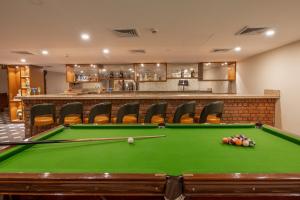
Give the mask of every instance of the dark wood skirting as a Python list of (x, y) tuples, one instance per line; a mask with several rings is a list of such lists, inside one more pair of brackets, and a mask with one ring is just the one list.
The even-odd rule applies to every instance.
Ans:
[[(168, 177), (162, 174), (94, 174), (70, 174), (42, 173), (38, 174), (34, 173), (0, 173), (0, 194), (13, 195), (52, 195), (97, 196), (165, 196), (166, 185)], [(238, 197), (242, 198), (257, 197), (262, 198), (279, 197), (284, 199), (286, 197), (300, 198), (300, 174), (193, 174), (193, 175), (183, 175), (183, 194), (188, 197), (194, 199), (202, 198), (223, 197), (231, 198)]]
[(39, 174), (17, 173), (6, 173), (4, 174), (0, 174), (0, 194), (34, 195), (88, 195), (112, 195), (117, 196), (121, 195), (128, 196), (159, 196), (163, 195), (166, 177), (164, 175), (146, 174), (79, 174), (59, 174), (43, 173)]
[(300, 174), (243, 174), (235, 173), (233, 174), (207, 174), (185, 175), (184, 178), (184, 192), (186, 196), (207, 197), (216, 197), (220, 196), (224, 197), (227, 196), (232, 197), (237, 196), (241, 197), (254, 196), (298, 196), (300, 199)]

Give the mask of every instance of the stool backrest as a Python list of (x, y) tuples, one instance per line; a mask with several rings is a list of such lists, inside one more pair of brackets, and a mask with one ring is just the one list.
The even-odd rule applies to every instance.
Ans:
[(52, 115), (54, 122), (55, 120), (55, 108), (54, 104), (50, 103), (46, 103), (42, 104), (37, 104), (31, 107), (30, 116), (30, 121), (31, 125), (34, 125), (34, 118), (38, 116), (47, 115)]
[(222, 117), (222, 115), (224, 107), (224, 102), (222, 101), (214, 101), (216, 102), (212, 102), (206, 105), (203, 109), (200, 115), (199, 123), (205, 123), (207, 120), (207, 116), (210, 115), (215, 115), (220, 118)]
[(111, 119), (111, 114), (112, 106), (111, 102), (102, 102), (104, 103), (100, 103), (93, 106), (89, 114), (89, 123), (94, 123), (94, 120), (97, 115), (103, 115), (103, 114), (108, 116), (109, 118), (109, 123)]
[(129, 103), (122, 105), (119, 109), (117, 113), (117, 118), (116, 123), (121, 123), (123, 122), (123, 118), (124, 116), (132, 114), (136, 116), (137, 120), (137, 122), (138, 124), (139, 110), (140, 105), (139, 102), (132, 102), (134, 103)]
[(173, 119), (173, 123), (180, 123), (180, 120), (183, 115), (189, 114), (190, 117), (194, 117), (195, 113), (196, 106), (196, 102), (194, 101), (189, 101), (191, 102), (187, 102), (182, 104), (177, 107), (175, 112), (174, 115)]
[(166, 114), (167, 106), (168, 105), (167, 102), (158, 102), (160, 103), (153, 104), (149, 107), (147, 111), (144, 119), (144, 123), (151, 123), (151, 120), (154, 115), (162, 115), (160, 116), (164, 118), (164, 119), (166, 118)]
[(60, 114), (59, 123), (62, 124), (64, 123), (64, 119), (67, 115), (76, 114), (80, 115), (80, 117), (83, 123), (83, 104), (79, 102), (74, 102), (72, 103), (68, 103), (62, 106), (60, 112)]

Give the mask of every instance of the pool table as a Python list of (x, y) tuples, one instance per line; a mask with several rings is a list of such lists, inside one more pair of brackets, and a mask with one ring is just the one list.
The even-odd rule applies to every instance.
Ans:
[[(60, 196), (100, 196), (116, 198), (122, 196), (132, 197), (137, 196), (153, 199), (174, 199), (184, 196), (194, 199), (226, 197), (235, 198), (260, 197), (264, 199), (269, 198), (273, 200), (277, 198), (294, 199), (300, 199), (300, 138), (275, 128), (263, 125), (259, 127), (253, 124), (222, 124), (218, 125), (206, 124), (193, 124), (189, 125), (167, 124), (161, 128), (155, 125), (75, 125), (68, 127), (60, 126), (35, 136), (30, 140), (51, 140), (107, 137), (165, 135), (165, 137), (137, 140), (131, 145), (126, 140), (118, 141), (102, 141), (10, 146), (0, 152), (0, 194), (7, 195), (48, 195), (52, 197)], [(242, 133), (256, 141), (256, 147), (245, 147), (222, 144), (222, 138)]]

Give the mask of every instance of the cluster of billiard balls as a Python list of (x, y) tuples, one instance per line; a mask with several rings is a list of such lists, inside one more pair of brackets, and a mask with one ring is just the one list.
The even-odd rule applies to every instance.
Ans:
[(223, 138), (222, 141), (225, 144), (235, 145), (237, 146), (254, 147), (256, 143), (251, 139), (241, 134), (239, 134), (235, 136), (227, 137)]

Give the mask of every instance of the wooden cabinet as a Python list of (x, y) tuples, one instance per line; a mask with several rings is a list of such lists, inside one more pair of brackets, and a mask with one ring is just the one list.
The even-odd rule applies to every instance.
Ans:
[(199, 81), (235, 81), (236, 79), (236, 62), (208, 62), (204, 63), (199, 63), (198, 70), (198, 77)]
[(135, 64), (136, 69), (137, 73), (137, 81), (142, 82), (163, 82), (167, 81), (167, 64), (165, 63), (148, 63), (144, 64)]
[(21, 100), (14, 97), (21, 96), (25, 96), (33, 94), (44, 94), (44, 80), (43, 71), (41, 67), (37, 66), (26, 66), (20, 65), (18, 66), (12, 65), (7, 67), (8, 79), (8, 90), (9, 106), (9, 110), (10, 118), (11, 122), (23, 122), (23, 104)]
[(98, 82), (99, 80), (99, 65), (89, 64), (82, 64), (78, 65), (77, 64), (73, 65), (66, 65), (66, 80), (68, 83), (72, 83), (91, 82)]
[(75, 77), (74, 69), (73, 65), (67, 65), (66, 68), (66, 82), (70, 83), (74, 83), (76, 82)]
[(182, 64), (174, 63), (169, 63), (171, 64), (167, 64), (167, 79), (198, 79), (198, 64), (192, 63), (185, 63), (187, 64), (181, 63)]

